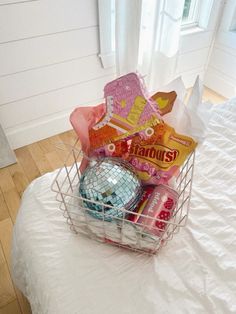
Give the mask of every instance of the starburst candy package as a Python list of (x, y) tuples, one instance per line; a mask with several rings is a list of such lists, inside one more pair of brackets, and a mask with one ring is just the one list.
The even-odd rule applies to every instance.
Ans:
[(170, 179), (176, 174), (179, 168), (184, 162), (187, 157), (195, 148), (197, 144), (192, 138), (176, 133), (174, 129), (165, 123), (163, 122), (153, 127), (153, 134), (143, 139), (139, 134), (133, 137), (130, 148), (129, 155), (129, 160), (136, 170), (140, 178), (146, 184), (168, 184)]

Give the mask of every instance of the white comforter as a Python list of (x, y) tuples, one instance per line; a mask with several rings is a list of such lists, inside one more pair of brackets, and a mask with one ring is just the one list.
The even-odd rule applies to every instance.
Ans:
[(50, 173), (34, 181), (25, 192), (14, 229), (12, 252), (12, 274), (17, 285), (29, 299), (34, 314), (54, 313), (61, 314), (121, 314), (204, 313), (236, 313), (236, 99), (228, 103), (214, 107), (214, 111), (209, 126), (207, 139), (197, 152), (191, 207), (188, 224), (160, 253), (158, 257), (149, 257), (95, 242), (71, 233), (63, 218), (50, 186), (56, 173)]

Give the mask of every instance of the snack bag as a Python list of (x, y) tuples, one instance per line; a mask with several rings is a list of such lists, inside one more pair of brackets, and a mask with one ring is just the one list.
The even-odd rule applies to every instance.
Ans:
[(197, 144), (192, 138), (176, 133), (174, 129), (165, 123), (164, 122), (153, 127), (153, 134), (143, 139), (139, 134), (133, 137), (129, 153), (129, 161), (134, 167), (138, 175), (144, 184), (167, 184), (171, 177), (176, 173), (187, 157), (195, 148)]
[(161, 122), (161, 117), (159, 113), (158, 106), (156, 102), (148, 97), (141, 81), (137, 74), (133, 73), (130, 73), (107, 84), (104, 89), (104, 94), (106, 101), (106, 113), (89, 131), (89, 137), (91, 150), (101, 147), (118, 140), (124, 139), (140, 131), (145, 129), (150, 125)]

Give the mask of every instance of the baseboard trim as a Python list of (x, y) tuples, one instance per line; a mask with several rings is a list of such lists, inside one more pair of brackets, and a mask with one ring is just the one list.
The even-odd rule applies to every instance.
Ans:
[[(74, 108), (70, 108), (65, 111), (61, 112), (51, 115), (32, 121), (10, 128), (5, 129), (4, 131), (7, 137), (9, 142), (12, 149), (16, 149), (18, 148), (38, 141), (61, 133), (72, 129), (69, 119), (69, 117)], [(101, 98), (95, 101), (85, 105), (91, 106), (96, 105), (103, 102)]]
[(69, 112), (53, 118), (46, 119), (43, 121), (34, 121), (34, 123), (29, 124), (25, 126), (20, 125), (12, 129), (5, 130), (10, 146), (14, 149), (27, 145), (32, 143), (49, 137), (66, 131), (72, 129), (72, 127), (69, 122)]
[(209, 67), (206, 73), (205, 78), (204, 85), (211, 89), (216, 91), (218, 93), (226, 98), (230, 98), (235, 97), (236, 93), (236, 82), (235, 82), (230, 78), (225, 75), (216, 69), (212, 68), (214, 67)]

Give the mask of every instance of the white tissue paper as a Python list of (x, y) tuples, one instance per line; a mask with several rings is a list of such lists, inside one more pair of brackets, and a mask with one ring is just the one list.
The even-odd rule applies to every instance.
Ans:
[(202, 94), (203, 88), (199, 78), (197, 77), (186, 105), (185, 106), (184, 99), (186, 94), (186, 90), (181, 77), (179, 77), (166, 86), (160, 89), (161, 91), (165, 92), (176, 91), (177, 97), (171, 112), (167, 113), (163, 118), (165, 122), (173, 127), (178, 133), (192, 137), (196, 141), (201, 144), (206, 136), (206, 132), (208, 123), (211, 115), (212, 104), (207, 102), (202, 103)]

